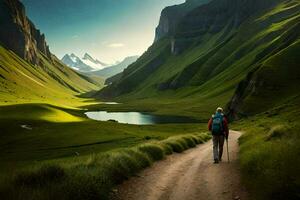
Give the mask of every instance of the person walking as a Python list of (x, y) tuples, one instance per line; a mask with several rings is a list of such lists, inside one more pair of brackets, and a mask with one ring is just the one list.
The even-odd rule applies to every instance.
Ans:
[(229, 133), (228, 122), (226, 118), (223, 113), (223, 109), (220, 107), (218, 108), (217, 108), (216, 112), (210, 119), (208, 123), (208, 130), (212, 132), (213, 140), (213, 155), (214, 163), (216, 164), (222, 161), (223, 150), (224, 142), (225, 139), (228, 140)]

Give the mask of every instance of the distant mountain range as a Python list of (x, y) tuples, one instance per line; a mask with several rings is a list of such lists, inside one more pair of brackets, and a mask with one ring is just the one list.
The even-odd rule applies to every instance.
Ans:
[(98, 59), (93, 58), (92, 56), (87, 53), (86, 52), (82, 58), (81, 58), (73, 53), (71, 54), (67, 54), (60, 60), (68, 66), (78, 71), (83, 72), (89, 72), (99, 70), (109, 66), (109, 64), (107, 64), (98, 60)]
[(107, 67), (103, 69), (96, 71), (90, 72), (91, 74), (100, 76), (104, 78), (108, 78), (115, 75), (120, 73), (124, 71), (123, 70), (136, 61), (140, 57), (138, 56), (128, 56), (130, 57), (126, 57), (124, 60), (117, 64), (112, 66)]
[(130, 56), (126, 57), (123, 61), (119, 62), (117, 62), (114, 64), (107, 64), (96, 59), (87, 53), (86, 52), (82, 58), (81, 58), (73, 53), (69, 54), (66, 54), (61, 60), (62, 62), (71, 68), (76, 70), (77, 71), (85, 73), (85, 74), (94, 75), (100, 76), (104, 78), (108, 78), (122, 72), (122, 71), (137, 60), (139, 56)]

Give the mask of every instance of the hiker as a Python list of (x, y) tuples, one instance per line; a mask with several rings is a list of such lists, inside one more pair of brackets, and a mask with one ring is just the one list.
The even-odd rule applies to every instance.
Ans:
[(208, 123), (208, 129), (212, 132), (213, 138), (213, 153), (214, 163), (216, 164), (220, 162), (218, 161), (222, 161), (223, 147), (225, 138), (228, 139), (229, 132), (227, 119), (226, 118), (223, 113), (223, 110), (220, 106), (218, 109), (217, 107), (216, 113), (213, 115), (212, 116)]

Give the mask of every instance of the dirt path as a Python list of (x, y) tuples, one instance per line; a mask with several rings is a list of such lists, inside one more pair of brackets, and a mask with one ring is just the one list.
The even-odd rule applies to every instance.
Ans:
[(130, 179), (119, 186), (116, 199), (133, 200), (216, 200), (230, 200), (234, 199), (239, 200), (248, 200), (246, 190), (241, 186), (237, 160), (238, 146), (237, 140), (241, 134), (232, 130), (229, 139), (229, 140), (230, 164), (227, 161), (226, 149), (224, 151), (223, 161), (219, 164), (213, 164), (212, 159), (212, 141), (208, 142), (197, 147), (186, 151), (180, 154), (174, 154), (168, 157), (164, 160), (156, 163), (151, 167), (144, 170), (136, 177)]

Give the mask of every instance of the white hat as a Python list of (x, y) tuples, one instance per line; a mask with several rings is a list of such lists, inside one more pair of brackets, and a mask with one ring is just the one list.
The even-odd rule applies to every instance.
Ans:
[(223, 108), (219, 107), (216, 109), (216, 112), (223, 113)]

